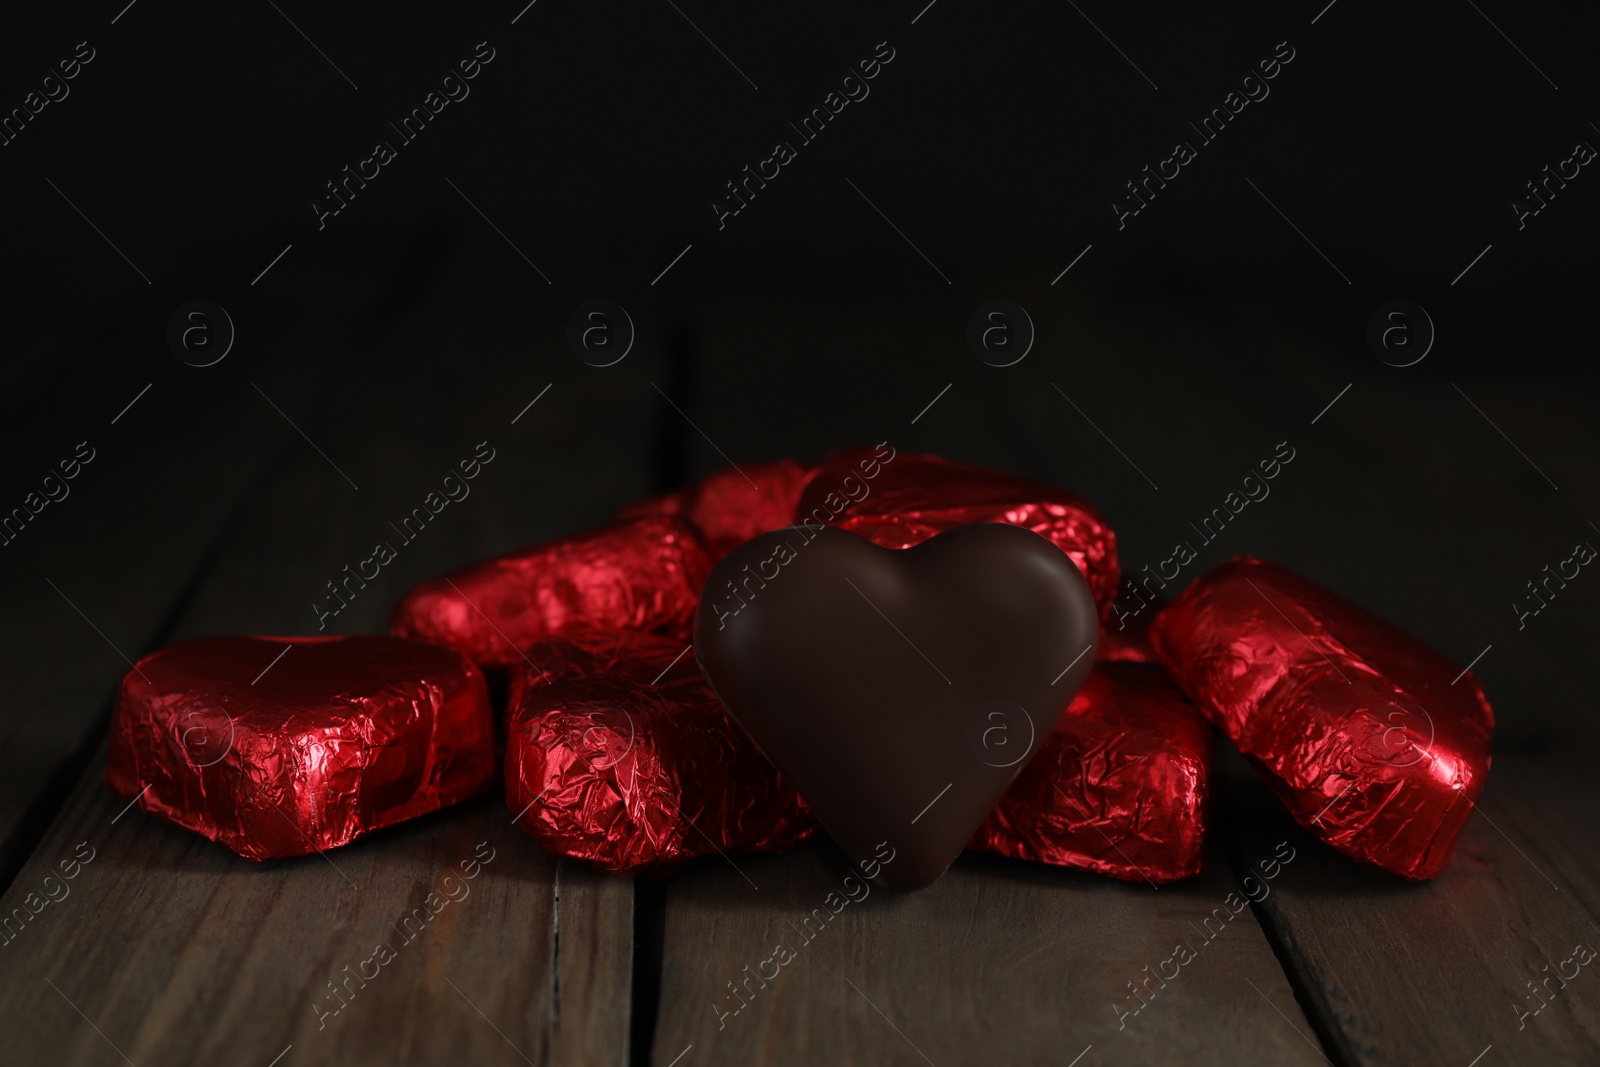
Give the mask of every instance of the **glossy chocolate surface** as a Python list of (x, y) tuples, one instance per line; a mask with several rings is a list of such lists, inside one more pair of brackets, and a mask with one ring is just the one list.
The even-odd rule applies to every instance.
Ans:
[(839, 529), (801, 526), (764, 534), (731, 551), (711, 573), (697, 613), (694, 650), (707, 676), (734, 718), (813, 807), (823, 825), (857, 862), (892, 851), (894, 859), (881, 863), (880, 880), (894, 889), (927, 886), (948, 867), (1046, 737), (1092, 668), (1097, 631), (1095, 601), (1081, 573), (1060, 549), (1029, 530), (1002, 524), (978, 524), (952, 529), (908, 550), (888, 550)]

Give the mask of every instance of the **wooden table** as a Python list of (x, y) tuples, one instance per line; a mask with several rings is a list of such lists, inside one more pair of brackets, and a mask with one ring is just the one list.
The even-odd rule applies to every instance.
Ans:
[[(647, 285), (666, 240), (562, 231), (530, 216), (496, 222), (568, 257), (549, 287), (481, 220), (378, 219), (376, 213), (248, 287), (270, 240), (242, 226), (198, 250), (162, 281), (161, 294), (217, 298), (239, 324), (236, 351), (214, 368), (188, 368), (160, 349), (165, 306), (142, 290), (109, 309), (5, 399), (13, 498), (85, 439), (96, 458), (0, 555), (7, 570), (0, 666), (0, 909), (18, 919), (0, 946), (0, 1062), (61, 1065), (772, 1064), (1573, 1064), (1600, 1062), (1600, 974), (1584, 971), (1538, 1003), (1530, 991), (1581, 942), (1600, 947), (1595, 628), (1600, 578), (1581, 577), (1520, 631), (1507, 604), (1538, 571), (1596, 532), (1592, 370), (1576, 362), (1538, 379), (1518, 359), (1594, 350), (1576, 315), (1551, 312), (1587, 292), (1577, 280), (1531, 275), (1493, 306), (1441, 293), (1441, 348), (1415, 369), (1386, 368), (1360, 345), (1366, 308), (1323, 298), (1306, 248), (1163, 247), (1101, 254), (1052, 288), (1061, 249), (934, 248), (936, 262), (983, 264), (988, 292), (941, 285), (891, 233), (869, 247), (754, 257), (739, 237), (680, 264), (671, 284)], [(1236, 755), (1223, 760), (1206, 874), (1164, 887), (970, 855), (927, 891), (853, 905), (735, 1015), (730, 990), (830, 885), (821, 852), (697, 861), (664, 881), (625, 881), (543, 854), (490, 795), (322, 855), (259, 865), (127, 807), (101, 784), (109, 701), (130, 660), (169, 641), (208, 633), (310, 633), (318, 593), (481, 440), (498, 450), (495, 464), (336, 619), (340, 632), (382, 631), (391, 603), (413, 582), (496, 551), (598, 523), (623, 503), (723, 465), (883, 440), (1061, 482), (1098, 503), (1118, 529), (1126, 571), (1153, 561), (1280, 440), (1298, 449), (1285, 477), (1205, 552), (1205, 566), (1244, 552), (1276, 558), (1400, 623), (1462, 663), (1474, 660), (1500, 715), (1494, 769), (1450, 871), (1429, 885), (1407, 884), (1339, 857), (1293, 825)], [(348, 970), (481, 841), (494, 853), (481, 878), (372, 982), (348, 983)], [(1030, 307), (1040, 336), (1027, 361), (1002, 371), (977, 362), (962, 342), (970, 308), (999, 293)], [(1159, 989), (1142, 983), (1249, 873), (1281, 847), (1294, 852), (1267, 896)], [(635, 349), (615, 368), (586, 367), (565, 349), (568, 312), (593, 296), (619, 300), (639, 327)]]

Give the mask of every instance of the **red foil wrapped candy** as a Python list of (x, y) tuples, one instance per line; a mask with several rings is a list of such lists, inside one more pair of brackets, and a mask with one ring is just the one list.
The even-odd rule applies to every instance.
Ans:
[(456, 803), (491, 787), (495, 770), (492, 715), (484, 679), (471, 663), (448, 649), (384, 636), (341, 637), (218, 637), (178, 643), (144, 657), (123, 679), (113, 716), (105, 781), (112, 790), (150, 814), (189, 829), (256, 861), (293, 856), (343, 845), (364, 834)]
[(805, 803), (726, 714), (683, 641), (629, 632), (573, 633), (536, 643), (527, 650), (530, 662), (512, 678), (506, 760), (506, 799), (520, 826), (552, 853), (584, 860), (602, 869), (625, 874), (662, 873), (688, 859), (721, 851), (788, 851), (818, 832)]
[(1261, 770), (1297, 821), (1344, 854), (1411, 879), (1433, 878), (1447, 866), (1489, 770), (1493, 712), (1476, 678), (1394, 626), (1276, 564), (1241, 556), (1200, 577), (1158, 616), (1151, 629), (1152, 643), (1180, 686)]
[(1114, 532), (1102, 517), (1086, 502), (1063, 489), (1000, 471), (954, 463), (934, 455), (901, 454), (887, 445), (832, 454), (813, 472), (796, 508), (792, 521), (837, 526), (884, 546), (903, 550), (955, 526), (984, 522), (1001, 522), (1025, 527), (1053, 542), (1071, 558), (1087, 579), (1103, 619), (1107, 618), (1120, 581)]
[(714, 560), (750, 538), (788, 525), (811, 469), (790, 458), (723, 469), (682, 490), (633, 505), (618, 513), (619, 520), (650, 515), (677, 515), (687, 520), (704, 536)]
[(688, 638), (701, 588), (712, 564), (701, 535), (681, 517), (656, 515), (626, 521), (525, 547), (413, 587), (395, 608), (390, 622), (393, 635), (447, 645), (485, 668), (506, 669), (525, 664), (520, 649), (544, 637), (577, 629), (634, 630)]
[(1100, 661), (1038, 751), (967, 846), (978, 851), (1092, 871), (1128, 881), (1171, 882), (1201, 872), (1204, 858), (1204, 829), (1213, 746), (1212, 730), (1156, 664)]

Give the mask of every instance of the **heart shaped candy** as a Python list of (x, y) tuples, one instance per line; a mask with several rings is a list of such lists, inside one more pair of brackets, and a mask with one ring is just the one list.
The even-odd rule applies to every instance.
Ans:
[(148, 813), (208, 837), (255, 861), (301, 855), (345, 844), (364, 834), (449, 806), (490, 788), (495, 772), (493, 717), (483, 676), (462, 655), (445, 648), (380, 635), (296, 637), (241, 636), (200, 638), (167, 646), (143, 658), (123, 679), (112, 720), (105, 781), (114, 792)]
[(886, 549), (841, 530), (810, 525), (763, 534), (732, 551), (713, 570), (698, 608), (694, 645), (701, 668), (736, 721), (803, 796), (846, 853), (891, 889), (927, 886), (947, 868), (1050, 732), (1093, 666), (1098, 617), (1090, 588), (1072, 561), (1058, 547), (1029, 530), (1002, 524), (976, 524), (947, 531), (907, 550)]

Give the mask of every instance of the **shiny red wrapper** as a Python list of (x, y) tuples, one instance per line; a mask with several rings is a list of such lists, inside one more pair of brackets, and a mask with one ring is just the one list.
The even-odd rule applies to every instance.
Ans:
[(652, 632), (689, 639), (700, 590), (713, 563), (701, 536), (686, 520), (670, 515), (654, 515), (621, 522), (522, 548), (413, 587), (395, 608), (389, 628), (395, 636), (418, 639), (452, 647), (485, 669), (513, 669), (526, 663), (521, 650), (541, 638), (580, 629), (607, 629)]
[(1157, 664), (1101, 661), (1038, 751), (967, 846), (972, 849), (1022, 859), (1092, 871), (1127, 881), (1165, 883), (1195, 875), (1203, 869), (1205, 819), (1214, 740), (1209, 726)]
[(689, 487), (627, 507), (617, 514), (620, 520), (651, 515), (675, 515), (684, 518), (699, 530), (710, 548), (714, 560), (753, 537), (788, 525), (811, 469), (790, 458), (720, 470)]
[(1151, 629), (1152, 643), (1180, 686), (1261, 770), (1297, 822), (1348, 856), (1413, 880), (1433, 878), (1451, 862), (1457, 839), (1480, 793), (1491, 761), (1492, 709), (1475, 678), (1398, 628), (1276, 564), (1241, 556), (1200, 577), (1158, 616)]
[(793, 521), (837, 526), (888, 548), (908, 548), (946, 530), (971, 523), (1001, 522), (1028, 528), (1056, 544), (1074, 561), (1089, 583), (1103, 620), (1109, 615), (1120, 577), (1114, 532), (1089, 504), (1063, 489), (995, 470), (954, 463), (934, 455), (899, 453), (885, 444), (875, 448), (832, 453), (814, 470), (795, 510)]
[(636, 633), (614, 631), (570, 634), (539, 642), (527, 649), (531, 663), (514, 675), (510, 697), (505, 779), (507, 804), (521, 827), (553, 854), (568, 856), (620, 874), (662, 874), (688, 859), (723, 851), (786, 852), (819, 832), (806, 804), (727, 715), (683, 641)]
[(294, 856), (343, 845), (367, 833), (446, 807), (491, 788), (495, 772), (492, 714), (484, 679), (468, 660), (448, 649), (388, 637), (363, 635), (346, 637), (218, 637), (181, 642), (145, 656), (124, 678), (116, 701), (104, 780), (113, 791), (147, 813), (203, 835), (254, 861)]

